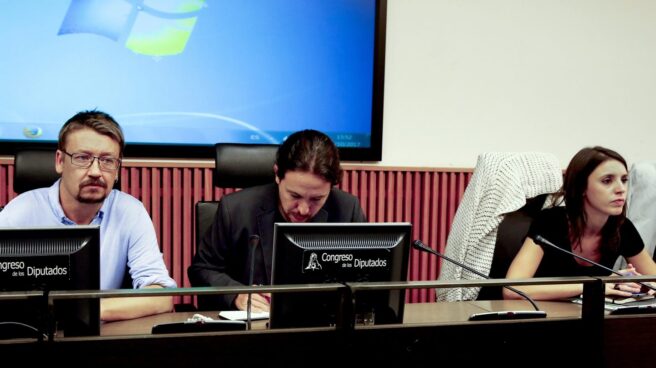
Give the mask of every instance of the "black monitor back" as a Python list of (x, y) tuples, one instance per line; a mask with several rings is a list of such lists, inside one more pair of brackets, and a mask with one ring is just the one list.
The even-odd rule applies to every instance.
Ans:
[[(44, 291), (45, 295), (54, 290), (98, 290), (100, 286), (100, 232), (98, 226), (65, 226), (44, 228), (0, 228), (0, 291)], [(27, 337), (34, 337), (57, 330), (63, 331), (65, 336), (99, 335), (100, 325), (99, 299), (72, 299), (55, 301), (54, 310), (49, 310), (47, 301), (43, 298), (34, 298), (26, 300), (0, 300), (0, 338)]]
[[(361, 282), (406, 281), (407, 269), (412, 225), (408, 223), (275, 223), (274, 228), (274, 239), (272, 281), (274, 285)], [(304, 292), (300, 293), (273, 293), (271, 301), (270, 328), (331, 326), (336, 324), (340, 306), (339, 295), (335, 292)], [(361, 291), (356, 295), (355, 322), (366, 320), (375, 324), (402, 323), (406, 290)]]

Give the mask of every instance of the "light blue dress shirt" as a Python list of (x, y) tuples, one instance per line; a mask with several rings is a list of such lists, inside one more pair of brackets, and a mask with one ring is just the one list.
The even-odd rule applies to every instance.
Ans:
[[(152, 221), (142, 203), (130, 195), (113, 189), (90, 224), (100, 226), (100, 264), (101, 268), (100, 285), (103, 290), (120, 288), (127, 265), (133, 280), (133, 287), (138, 289), (155, 283), (166, 287), (176, 287), (176, 283), (169, 275), (159, 249)], [(59, 191), (60, 179), (50, 187), (31, 190), (18, 196), (8, 203), (0, 213), (0, 227), (35, 227), (75, 225), (75, 223), (66, 217), (59, 200)]]

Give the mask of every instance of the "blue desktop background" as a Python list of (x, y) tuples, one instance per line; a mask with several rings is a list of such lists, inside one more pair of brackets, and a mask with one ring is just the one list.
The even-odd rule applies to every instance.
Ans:
[[(280, 143), (288, 133), (309, 127), (326, 132), (342, 147), (369, 147), (371, 143), (375, 23), (375, 0), (6, 0), (0, 1), (0, 141), (19, 142), (44, 141), (55, 142), (61, 125), (78, 111), (96, 108), (109, 113), (122, 125), (128, 144), (211, 145), (218, 142)], [(143, 52), (128, 48), (126, 41), (135, 39), (148, 40), (165, 38), (175, 32), (184, 48), (176, 54), (158, 54), (159, 50)]]

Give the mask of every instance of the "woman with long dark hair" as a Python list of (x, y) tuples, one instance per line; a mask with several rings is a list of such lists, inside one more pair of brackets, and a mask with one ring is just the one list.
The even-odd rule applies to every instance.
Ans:
[[(534, 219), (525, 242), (513, 261), (507, 273), (507, 278), (556, 277), (563, 276), (609, 276), (610, 272), (550, 247), (538, 245), (534, 239), (539, 235), (566, 250), (611, 268), (620, 255), (627, 260), (628, 268), (620, 272), (628, 274), (656, 274), (656, 264), (645, 249), (642, 239), (634, 226), (626, 216), (626, 198), (628, 186), (628, 171), (626, 162), (623, 157), (613, 150), (597, 146), (580, 150), (572, 159), (566, 170), (563, 187), (556, 197), (554, 204), (565, 204), (544, 210)], [(537, 300), (558, 299), (577, 296), (582, 293), (582, 284), (565, 284), (561, 285), (535, 285), (516, 287)], [(606, 294), (618, 297), (629, 297), (640, 291), (640, 284), (626, 283), (606, 283)], [(504, 288), (504, 299), (517, 299), (522, 297)]]

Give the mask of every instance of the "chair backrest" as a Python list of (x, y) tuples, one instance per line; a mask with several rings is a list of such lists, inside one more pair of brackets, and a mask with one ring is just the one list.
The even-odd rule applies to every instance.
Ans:
[(244, 188), (262, 184), (270, 183), (274, 181), (274, 175), (273, 166), (275, 162), (278, 145), (270, 144), (247, 144), (219, 143), (215, 145), (215, 156), (214, 185), (223, 188)]
[[(445, 255), (481, 273), (489, 275), (494, 254), (498, 228), (505, 216), (525, 206), (527, 199), (546, 193), (553, 193), (560, 189), (563, 179), (562, 169), (559, 161), (553, 154), (537, 152), (488, 152), (479, 155), (476, 167), (460, 202), (452, 223), (445, 249)], [(436, 293), (438, 301), (476, 300), (480, 288), (437, 288)], [(476, 273), (468, 271), (454, 263), (442, 262), (439, 280), (476, 280), (481, 278)]]
[[(527, 200), (526, 205), (518, 210), (505, 215), (497, 230), (497, 236), (489, 276), (491, 278), (505, 278), (508, 269), (514, 258), (522, 246), (527, 235), (531, 224), (534, 218), (542, 208), (548, 195), (543, 194)], [(503, 299), (502, 292), (502, 287), (496, 286), (482, 287), (477, 297), (477, 300), (492, 300)]]
[(14, 162), (14, 179), (13, 184), (15, 193), (22, 193), (34, 189), (51, 186), (60, 176), (55, 169), (55, 150), (40, 150), (32, 149), (16, 152)]

